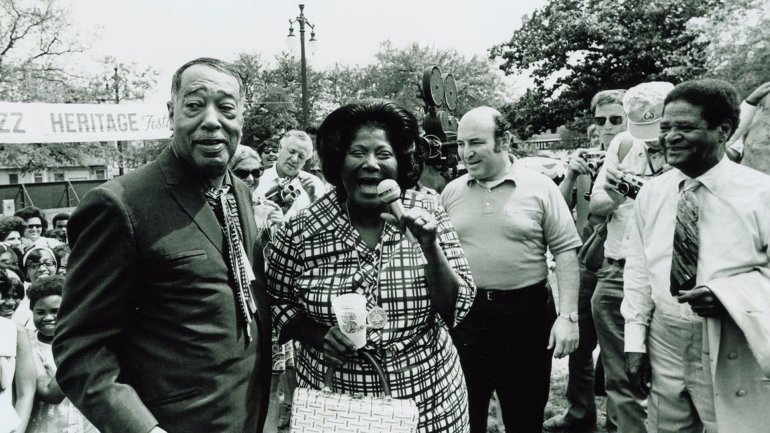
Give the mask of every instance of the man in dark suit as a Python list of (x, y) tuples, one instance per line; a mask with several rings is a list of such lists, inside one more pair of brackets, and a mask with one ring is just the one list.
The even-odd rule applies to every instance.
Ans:
[(172, 100), (168, 105), (173, 132), (172, 144), (152, 163), (90, 191), (72, 215), (68, 226), (72, 251), (53, 349), (58, 366), (57, 380), (65, 393), (101, 432), (261, 432), (267, 407), (270, 373), (270, 317), (265, 295), (263, 257), (255, 236), (255, 224), (248, 187), (225, 169), (242, 135), (243, 90), (240, 76), (228, 65), (215, 59), (200, 58), (184, 65), (173, 75)]

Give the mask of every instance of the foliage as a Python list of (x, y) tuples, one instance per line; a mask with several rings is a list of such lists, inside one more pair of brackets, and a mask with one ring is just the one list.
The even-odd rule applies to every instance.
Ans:
[(731, 3), (720, 9), (707, 19), (699, 20), (692, 23), (692, 28), (701, 33), (703, 40), (711, 41), (707, 50), (707, 75), (728, 81), (735, 85), (741, 95), (746, 98), (760, 84), (770, 81), (770, 13), (770, 3), (759, 0), (742, 0)]
[(89, 143), (73, 143), (61, 144), (57, 143), (35, 144), (0, 144), (0, 167), (12, 167), (17, 168), (22, 172), (33, 172), (54, 167), (72, 167), (94, 165), (101, 165), (100, 161), (114, 154), (114, 143), (107, 143), (91, 142)]
[(83, 52), (83, 46), (79, 36), (75, 34), (69, 19), (69, 11), (62, 5), (60, 0), (0, 0), (0, 100), (13, 101), (28, 101), (30, 91), (40, 88), (55, 91), (62, 86), (66, 89), (72, 75), (61, 66), (61, 60), (72, 54)]
[(454, 115), (460, 116), (470, 109), (481, 105), (502, 106), (503, 81), (495, 72), (489, 60), (474, 56), (468, 59), (454, 50), (439, 49), (414, 43), (402, 49), (395, 48), (389, 40), (381, 44), (373, 65), (355, 68), (337, 65), (326, 73), (326, 100), (332, 103), (335, 107), (352, 100), (367, 98), (384, 98), (404, 107), (420, 117), (424, 106), (420, 91), (423, 71), (428, 67), (438, 65), (444, 74), (451, 72), (456, 81), (457, 89), (458, 105)]
[(727, 0), (650, 0), (643, 2), (624, 0), (613, 2), (594, 0), (550, 0), (548, 4), (524, 19), (521, 27), (515, 30), (510, 41), (494, 47), (490, 51), (491, 57), (503, 60), (500, 68), (508, 74), (529, 73), (535, 84), (517, 101), (504, 109), (520, 137), (524, 138), (562, 124), (569, 124), (585, 112), (593, 95), (599, 90), (615, 88), (627, 88), (644, 81), (663, 80), (676, 83), (702, 75), (706, 70), (706, 51), (709, 41), (704, 40), (687, 24), (693, 19), (706, 16), (724, 5)]

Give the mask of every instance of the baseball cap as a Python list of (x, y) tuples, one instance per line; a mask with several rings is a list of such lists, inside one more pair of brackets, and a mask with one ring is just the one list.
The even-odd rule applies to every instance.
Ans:
[(665, 97), (674, 87), (673, 83), (657, 81), (643, 83), (628, 89), (623, 98), (623, 107), (627, 117), (627, 127), (629, 132), (634, 138), (645, 141), (657, 140), (659, 133), (659, 127), (662, 117)]

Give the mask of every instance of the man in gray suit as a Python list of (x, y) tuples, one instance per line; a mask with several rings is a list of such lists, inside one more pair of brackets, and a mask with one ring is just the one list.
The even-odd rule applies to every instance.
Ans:
[(170, 146), (152, 163), (89, 191), (73, 214), (68, 226), (72, 251), (53, 349), (58, 366), (57, 379), (64, 392), (101, 432), (260, 432), (265, 419), (270, 376), (270, 319), (265, 296), (263, 257), (255, 236), (255, 224), (248, 187), (225, 168), (242, 134), (243, 90), (240, 75), (224, 62), (201, 57), (184, 65), (174, 74), (169, 112), (174, 135)]

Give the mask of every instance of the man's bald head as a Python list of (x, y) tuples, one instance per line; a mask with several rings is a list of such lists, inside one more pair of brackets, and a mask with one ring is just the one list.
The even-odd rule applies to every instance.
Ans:
[(503, 176), (509, 163), (508, 156), (508, 151), (511, 138), (507, 122), (500, 112), (490, 107), (483, 106), (471, 110), (464, 115), (459, 122), (457, 139), (459, 154), (469, 172), (470, 177), (480, 180), (494, 180)]

